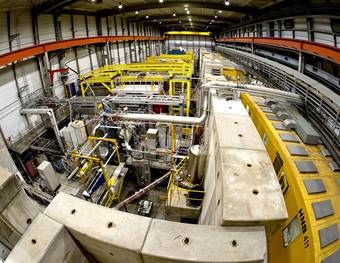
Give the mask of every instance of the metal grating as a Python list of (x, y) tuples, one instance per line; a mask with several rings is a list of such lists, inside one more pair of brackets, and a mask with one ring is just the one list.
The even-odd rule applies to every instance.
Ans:
[(339, 166), (336, 162), (332, 161), (333, 162), (329, 163), (329, 166), (330, 168), (333, 172), (340, 171), (340, 167)]
[(334, 212), (331, 201), (329, 200), (324, 200), (326, 201), (314, 202), (313, 201), (312, 205), (314, 212), (315, 217), (317, 220), (334, 214)]
[(303, 181), (306, 189), (308, 193), (309, 194), (313, 194), (322, 193), (326, 192), (326, 189), (324, 184), (322, 180), (320, 179), (312, 179), (310, 180), (305, 180)]
[(273, 113), (273, 112), (269, 107), (263, 106), (264, 107), (260, 107), (263, 112), (268, 113)]
[(332, 254), (325, 258), (322, 262), (323, 263), (339, 263), (340, 261), (340, 249), (339, 249)]
[(270, 114), (266, 114), (266, 116), (269, 120), (276, 121), (280, 121), (280, 119), (275, 115)]
[(339, 237), (338, 228), (337, 224), (334, 224), (330, 226), (319, 230), (319, 233), (320, 247), (323, 248), (334, 242), (338, 240)]
[(300, 173), (317, 173), (318, 171), (313, 161), (294, 161), (296, 166)]
[(302, 156), (307, 156), (309, 155), (305, 148), (303, 146), (287, 145), (286, 144), (287, 149), (291, 155)]
[(315, 86), (315, 81), (308, 77), (286, 66), (270, 61), (269, 60), (256, 55), (230, 48), (225, 44), (221, 44), (215, 49), (227, 55), (231, 59), (245, 66), (255, 75), (271, 87), (280, 89), (285, 91), (289, 91), (300, 95), (305, 102), (307, 113), (311, 121), (317, 128), (324, 140), (327, 146), (331, 147), (337, 161), (340, 161), (340, 111), (339, 106), (333, 99), (333, 98), (322, 95), (319, 89), (328, 89), (321, 84)]
[(287, 128), (281, 123), (274, 123), (272, 124), (275, 129), (280, 130), (287, 131)]
[(284, 133), (279, 133), (280, 138), (284, 141), (287, 142), (300, 142), (297, 136), (293, 135), (294, 134)]

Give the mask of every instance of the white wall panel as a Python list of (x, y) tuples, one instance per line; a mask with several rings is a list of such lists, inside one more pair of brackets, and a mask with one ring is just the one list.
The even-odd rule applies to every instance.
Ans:
[[(65, 96), (64, 91), (64, 87), (61, 78), (61, 73), (56, 73), (54, 74), (53, 83), (53, 90), (54, 94), (60, 98), (66, 97)], [(51, 68), (53, 70), (59, 69), (59, 63), (57, 58), (50, 60)]]
[(21, 48), (33, 45), (34, 43), (32, 24), (31, 16), (29, 11), (18, 11), (14, 12), (10, 12), (10, 19), (11, 35), (13, 35), (18, 34), (19, 36), (12, 41), (12, 45), (13, 49)]
[(9, 66), (0, 70), (0, 76), (1, 74), (0, 83), (0, 94), (1, 92), (0, 101), (0, 125), (3, 132), (6, 138), (12, 137), (16, 137), (19, 133), (27, 129), (28, 127), (27, 123), (24, 117), (20, 115), (19, 111), (20, 109), (20, 102), (17, 95), (17, 91), (13, 71)]
[(120, 16), (116, 16), (116, 21), (117, 35), (122, 35), (122, 27), (121, 20)]
[(23, 97), (28, 95), (33, 92), (39, 91), (39, 89), (42, 94), (43, 90), (43, 87), (41, 82), (40, 73), (36, 62), (34, 59), (30, 59), (24, 61), (20, 63), (16, 63), (15, 68), (16, 69), (17, 81)]
[(116, 42), (115, 42), (111, 44), (111, 51), (113, 55), (113, 57), (112, 55), (113, 59), (112, 64), (117, 64), (119, 63), (119, 59), (118, 56), (119, 56)]
[(78, 59), (79, 65), (80, 74), (84, 74), (90, 71), (91, 69), (91, 65), (88, 50), (87, 48), (77, 48)]
[[(38, 28), (40, 44), (41, 43), (51, 42), (56, 40), (55, 35), (55, 30), (53, 20), (53, 16), (51, 15), (39, 15), (38, 18)], [(27, 24), (26, 23), (25, 27), (28, 28)]]
[(96, 20), (94, 16), (87, 16), (88, 22), (88, 30), (90, 38), (92, 36), (97, 36)]
[(86, 33), (85, 16), (83, 15), (74, 15), (74, 23), (75, 37), (78, 38), (86, 37)]
[(0, 12), (0, 54), (6, 53), (9, 52), (8, 32), (7, 27), (7, 22), (6, 13), (4, 12)]
[(118, 43), (119, 49), (120, 63), (123, 64), (127, 63), (125, 61), (125, 57), (123, 43), (121, 42)]
[(101, 20), (101, 24), (102, 34), (103, 36), (107, 36), (108, 34), (107, 25), (107, 21), (105, 17), (102, 17)]
[(95, 69), (99, 67), (98, 59), (96, 53), (92, 53), (94, 54), (91, 54), (92, 63), (93, 65), (93, 69)]
[(71, 39), (73, 38), (72, 34), (72, 30), (71, 17), (70, 15), (62, 15), (61, 18), (61, 24), (62, 38), (65, 39)]

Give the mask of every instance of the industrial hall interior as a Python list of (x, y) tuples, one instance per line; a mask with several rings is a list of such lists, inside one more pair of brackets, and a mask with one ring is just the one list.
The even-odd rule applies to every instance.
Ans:
[(340, 0), (0, 0), (0, 263), (340, 263)]

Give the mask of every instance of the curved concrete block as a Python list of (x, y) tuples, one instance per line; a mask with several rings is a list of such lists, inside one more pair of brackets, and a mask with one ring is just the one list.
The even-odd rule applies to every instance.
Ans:
[(151, 224), (142, 252), (145, 263), (178, 262), (237, 262), (265, 262), (266, 256), (266, 239), (264, 227), (228, 227), (186, 224), (154, 219)]
[(62, 224), (67, 228), (74, 238), (78, 240), (82, 246), (100, 262), (130, 262), (128, 263), (142, 262), (140, 251), (142, 250), (143, 244), (152, 219), (135, 215), (100, 206), (63, 193), (59, 193), (43, 213)]

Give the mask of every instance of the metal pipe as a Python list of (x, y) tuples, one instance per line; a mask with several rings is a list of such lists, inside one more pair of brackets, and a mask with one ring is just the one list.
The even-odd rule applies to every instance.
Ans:
[(35, 109), (23, 109), (19, 112), (22, 114), (37, 114), (41, 115), (44, 114), (48, 115), (48, 116), (51, 121), (52, 126), (56, 136), (59, 146), (62, 149), (60, 150), (65, 150), (64, 147), (63, 143), (62, 143), (58, 126), (53, 110), (48, 108), (48, 109), (37, 108)]
[(139, 121), (152, 122), (161, 122), (179, 124), (186, 124), (190, 125), (201, 124), (205, 120), (207, 116), (208, 106), (208, 100), (210, 99), (210, 95), (206, 95), (204, 101), (203, 113), (200, 117), (196, 117), (174, 116), (169, 115), (151, 114), (137, 114), (133, 113), (117, 114), (104, 114), (105, 116), (119, 118), (123, 120)]
[(213, 81), (207, 83), (201, 86), (205, 89), (227, 90), (234, 91), (245, 91), (250, 93), (262, 95), (279, 97), (297, 102), (301, 102), (302, 104), (302, 100), (301, 97), (297, 94), (277, 89), (268, 88), (260, 85), (246, 84), (239, 85), (238, 83), (234, 82)]

